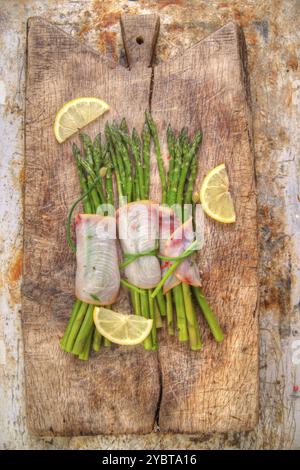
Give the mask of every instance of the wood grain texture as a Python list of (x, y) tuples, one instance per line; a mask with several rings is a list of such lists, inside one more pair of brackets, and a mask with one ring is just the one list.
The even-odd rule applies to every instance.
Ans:
[[(205, 323), (201, 321), (204, 346), (202, 352), (191, 352), (187, 346), (165, 337), (160, 347), (159, 356), (162, 373), (162, 398), (159, 417), (160, 430), (192, 433), (251, 429), (257, 422), (258, 376), (258, 325), (256, 311), (258, 290), (257, 273), (257, 257), (256, 201), (248, 82), (246, 78), (246, 61), (244, 40), (241, 32), (235, 24), (230, 23), (171, 61), (155, 67), (151, 113), (158, 124), (162, 141), (168, 124), (179, 131), (183, 126), (187, 126), (191, 134), (200, 127), (203, 132), (203, 142), (199, 157), (198, 185), (209, 169), (225, 161), (228, 172), (237, 214), (237, 223), (227, 226), (205, 218), (205, 244), (199, 255), (199, 266), (203, 273), (203, 289), (209, 302), (217, 314), (227, 337), (221, 345), (214, 342)], [(152, 196), (158, 197), (160, 185), (155, 162), (152, 160), (152, 175), (156, 180)], [(164, 146), (164, 156), (167, 160), (167, 150)]]
[(139, 15), (139, 19), (137, 22), (136, 15), (123, 15), (120, 22), (121, 26), (123, 40), (128, 63), (131, 69), (137, 66), (147, 67), (151, 66), (156, 43), (159, 31), (159, 16), (152, 14), (154, 15)]
[[(152, 431), (159, 404), (159, 424), (162, 431), (188, 432), (192, 433), (249, 429), (256, 423), (258, 383), (257, 319), (255, 313), (257, 298), (256, 264), (257, 260), (255, 183), (253, 173), (250, 118), (243, 38), (235, 25), (229, 24), (169, 63), (158, 65), (151, 80), (151, 62), (158, 29), (158, 20), (135, 17), (136, 21), (126, 18), (122, 21), (123, 37), (131, 71), (108, 61), (103, 57), (40, 18), (30, 18), (28, 29), (28, 59), (27, 70), (25, 206), (24, 237), (24, 281), (22, 291), (28, 426), (34, 433), (65, 435), (91, 434), (146, 433)], [(59, 350), (59, 343), (72, 305), (74, 288), (74, 260), (65, 243), (65, 220), (67, 209), (78, 194), (78, 182), (71, 155), (71, 140), (59, 146), (55, 141), (52, 126), (56, 112), (65, 101), (83, 95), (99, 96), (111, 105), (111, 112), (87, 127), (87, 131), (93, 135), (102, 130), (106, 121), (126, 116), (129, 126), (140, 130), (143, 123), (143, 114), (151, 98), (153, 114), (163, 140), (168, 122), (178, 130), (186, 124), (191, 132), (202, 126), (204, 137), (200, 158), (198, 182), (208, 169), (223, 161), (227, 164), (238, 216), (235, 226), (225, 226), (206, 219), (206, 242), (199, 264), (204, 274), (204, 291), (219, 317), (227, 337), (222, 345), (215, 344), (201, 320), (205, 348), (200, 352), (192, 352), (185, 346), (162, 336), (159, 354), (137, 349), (102, 350), (98, 357), (84, 364)], [(152, 155), (152, 197), (159, 197), (160, 185), (155, 162)], [(145, 40), (141, 45), (135, 41), (140, 35)]]
[(79, 96), (99, 96), (110, 104), (111, 112), (87, 127), (87, 131), (93, 136), (103, 129), (106, 120), (119, 119), (125, 115), (130, 126), (142, 130), (141, 111), (148, 107), (151, 76), (151, 68), (141, 68), (138, 75), (131, 74), (129, 70), (111, 63), (95, 52), (40, 18), (31, 18), (28, 24), (28, 52), (26, 102), (26, 157), (24, 243), (24, 281), (22, 291), (23, 310), (22, 314), (25, 355), (26, 388), (28, 425), (31, 431), (42, 434), (72, 435), (106, 433), (146, 433), (153, 429), (160, 390), (159, 373), (156, 353), (146, 352), (143, 348), (102, 350), (100, 355), (85, 363), (60, 350), (59, 343), (68, 319), (74, 296), (74, 258), (67, 247), (65, 239), (65, 223), (67, 211), (79, 192), (79, 185), (71, 155), (71, 144), (73, 139), (61, 145), (54, 140), (53, 125), (55, 114), (64, 102)]

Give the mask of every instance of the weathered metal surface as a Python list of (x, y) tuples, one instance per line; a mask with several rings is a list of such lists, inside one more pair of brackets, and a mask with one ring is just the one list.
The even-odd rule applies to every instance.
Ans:
[[(300, 141), (299, 123), (300, 105), (300, 72), (298, 67), (300, 2), (296, 0), (228, 1), (173, 0), (143, 1), (68, 0), (59, 2), (52, 0), (0, 0), (0, 42), (2, 53), (0, 57), (0, 174), (1, 182), (0, 215), (0, 285), (1, 289), (0, 346), (0, 448), (79, 448), (118, 449), (133, 448), (189, 448), (300, 448), (300, 353), (300, 302), (300, 162), (298, 152)], [(261, 255), (260, 270), (261, 381), (260, 390), (260, 422), (255, 430), (247, 433), (203, 436), (162, 435), (155, 433), (145, 436), (37, 439), (29, 435), (26, 429), (24, 401), (22, 336), (20, 325), (20, 296), (22, 241), (22, 190), (24, 157), (23, 150), (24, 69), (26, 57), (26, 21), (29, 16), (41, 15), (92, 46), (116, 59), (120, 56), (121, 40), (118, 21), (121, 13), (149, 13), (157, 10), (161, 17), (161, 33), (158, 48), (158, 61), (171, 57), (210, 33), (232, 18), (243, 27), (248, 45), (249, 67), (252, 91), (258, 196), (258, 217)]]

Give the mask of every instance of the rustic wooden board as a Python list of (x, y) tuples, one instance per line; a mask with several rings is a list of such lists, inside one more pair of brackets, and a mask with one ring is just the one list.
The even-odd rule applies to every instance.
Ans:
[[(255, 314), (257, 295), (256, 265), (257, 259), (255, 192), (248, 97), (244, 67), (244, 52), (240, 34), (233, 24), (228, 25), (168, 64), (157, 65), (153, 78), (150, 64), (158, 31), (157, 19), (152, 15), (148, 17), (123, 18), (122, 29), (126, 52), (131, 70), (116, 65), (40, 18), (31, 18), (28, 27), (28, 52), (26, 102), (26, 172), (24, 242), (23, 325), (24, 334), (28, 425), (34, 433), (68, 435), (106, 433), (146, 433), (153, 429), (158, 408), (160, 429), (183, 432), (204, 432), (247, 429), (255, 424), (257, 404), (257, 320)], [(222, 161), (227, 162), (237, 209), (238, 223), (230, 228), (207, 220), (205, 255), (200, 261), (204, 276), (204, 290), (220, 318), (227, 335), (223, 345), (216, 345), (205, 330), (203, 352), (193, 353), (173, 339), (162, 338), (160, 353), (145, 352), (142, 348), (105, 350), (85, 364), (60, 351), (58, 340), (63, 333), (73, 300), (74, 282), (74, 260), (65, 243), (64, 225), (67, 209), (78, 193), (78, 183), (71, 155), (71, 141), (59, 146), (54, 139), (52, 125), (57, 109), (67, 100), (83, 95), (100, 96), (110, 104), (112, 111), (103, 118), (87, 127), (92, 136), (103, 129), (106, 120), (126, 116), (130, 126), (142, 127), (144, 109), (149, 108), (149, 99), (162, 136), (169, 121), (176, 129), (188, 124), (191, 131), (201, 125), (204, 132), (199, 180), (207, 169)], [(156, 168), (153, 161), (152, 177), (156, 179), (152, 195), (158, 195), (159, 185)], [(140, 35), (144, 41), (141, 45), (135, 41)]]
[[(258, 286), (257, 277), (257, 258), (256, 203), (253, 155), (251, 141), (250, 93), (246, 76), (246, 63), (244, 39), (236, 24), (230, 23), (168, 63), (157, 66), (154, 73), (154, 84), (151, 109), (155, 120), (159, 123), (161, 136), (165, 135), (166, 127), (169, 122), (177, 131), (186, 125), (192, 134), (197, 128), (202, 128), (204, 138), (199, 157), (198, 184), (209, 169), (224, 161), (227, 166), (237, 213), (237, 223), (227, 226), (205, 218), (205, 242), (199, 258), (199, 265), (203, 273), (204, 284), (203, 289), (211, 305), (217, 314), (226, 333), (225, 341), (220, 345), (213, 340), (205, 324), (201, 323), (204, 340), (203, 352), (191, 353), (187, 346), (165, 339), (158, 353), (162, 372), (162, 399), (160, 408), (159, 421), (161, 431), (188, 432), (202, 432), (250, 429), (255, 425), (257, 417), (258, 377), (258, 326), (256, 312)], [(153, 197), (159, 197), (156, 191), (160, 186), (154, 160), (152, 174), (156, 176), (157, 183), (154, 188)], [(167, 149), (163, 154), (167, 158)]]

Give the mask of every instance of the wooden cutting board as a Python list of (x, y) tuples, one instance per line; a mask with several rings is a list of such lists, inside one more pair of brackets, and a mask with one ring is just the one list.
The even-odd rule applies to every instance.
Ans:
[[(257, 421), (258, 376), (258, 330), (256, 309), (258, 292), (257, 271), (256, 205), (249, 90), (247, 78), (245, 45), (242, 33), (234, 23), (229, 24), (167, 63), (150, 67), (158, 33), (159, 20), (155, 15), (142, 16), (124, 16), (121, 21), (123, 40), (129, 65), (127, 69), (110, 61), (41, 18), (31, 18), (28, 23), (28, 39), (26, 105), (26, 142), (24, 246), (24, 279), (22, 289), (22, 313), (25, 354), (27, 413), (28, 426), (32, 432), (43, 435), (57, 435), (147, 433), (153, 430), (157, 422), (161, 431), (186, 432), (192, 433), (251, 429)], [(204, 137), (199, 159), (199, 183), (207, 170), (224, 161), (227, 165), (237, 212), (237, 224), (228, 226), (206, 219), (204, 248), (199, 256), (199, 266), (203, 272), (204, 292), (219, 318), (227, 337), (220, 346), (214, 342), (204, 322), (200, 320), (204, 343), (203, 351), (191, 352), (187, 346), (161, 332), (159, 353), (143, 351), (143, 347), (104, 349), (86, 364), (60, 350), (59, 343), (68, 319), (74, 296), (74, 258), (65, 241), (66, 212), (80, 191), (71, 153), (71, 144), (78, 136), (61, 145), (57, 144), (52, 127), (56, 112), (63, 103), (78, 96), (99, 96), (110, 104), (112, 111), (86, 128), (92, 136), (103, 129), (106, 121), (126, 117), (130, 126), (141, 130), (144, 110), (150, 108), (158, 125), (163, 141), (168, 123), (178, 130), (187, 125), (191, 133), (201, 126)], [(152, 196), (159, 198), (160, 186), (155, 160), (152, 155)]]

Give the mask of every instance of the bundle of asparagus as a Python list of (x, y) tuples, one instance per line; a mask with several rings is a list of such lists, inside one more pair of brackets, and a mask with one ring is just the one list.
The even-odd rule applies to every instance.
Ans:
[[(83, 207), (85, 214), (96, 214), (98, 209), (105, 203), (114, 204), (113, 191), (112, 170), (107, 153), (103, 151), (100, 135), (96, 136), (93, 143), (88, 135), (82, 134), (80, 135), (83, 147), (83, 156), (76, 144), (73, 144), (73, 156), (77, 166), (81, 191), (82, 195), (75, 203), (72, 207), (70, 214), (72, 214), (73, 210), (78, 202), (82, 200)], [(93, 313), (94, 305), (77, 299), (74, 304), (69, 322), (62, 339), (60, 343), (63, 350), (74, 354), (83, 360), (87, 360), (89, 357), (91, 345), (96, 353), (100, 349), (102, 338), (94, 327), (93, 318)], [(109, 341), (104, 338), (103, 342), (105, 346), (110, 346)], [(69, 216), (67, 231), (70, 232), (70, 218)], [(72, 242), (68, 243), (72, 246)]]
[[(115, 123), (110, 126), (106, 124), (105, 133), (116, 179), (119, 202), (121, 207), (125, 201), (129, 203), (133, 201), (144, 200), (148, 200), (150, 191), (150, 132), (147, 124), (144, 125), (141, 140), (135, 128), (129, 135), (128, 127), (124, 118), (119, 127)], [(151, 349), (156, 350), (158, 346), (157, 341), (157, 333), (156, 329), (162, 326), (161, 316), (166, 315), (166, 309), (163, 295), (160, 293), (155, 302), (151, 297), (152, 289), (143, 289), (141, 293), (135, 289), (131, 289), (131, 301), (135, 315), (143, 315), (144, 317), (153, 319), (153, 326), (151, 335), (144, 342), (145, 349), (149, 350)], [(123, 262), (122, 267), (127, 267)]]
[[(194, 192), (194, 187), (197, 174), (198, 152), (202, 139), (202, 133), (198, 130), (190, 143), (188, 136), (187, 129), (183, 128), (177, 139), (174, 133), (170, 126), (168, 126), (167, 133), (167, 139), (169, 155), (170, 157), (168, 175), (166, 176), (161, 152), (157, 129), (151, 114), (146, 112), (146, 120), (153, 139), (162, 188), (162, 203), (170, 206), (179, 205), (181, 209), (181, 214), (184, 221), (187, 220), (188, 215), (183, 206), (197, 202)], [(202, 343), (197, 316), (192, 299), (190, 283), (182, 282), (172, 288), (176, 314), (178, 337), (180, 341), (189, 341), (191, 349), (196, 350), (202, 348)], [(197, 301), (213, 334), (215, 339), (219, 342), (223, 340), (223, 334), (216, 317), (210, 308), (200, 288), (196, 283), (192, 287), (196, 301)], [(174, 324), (172, 295), (169, 290), (166, 294), (167, 306), (167, 318), (169, 334), (174, 334)], [(167, 279), (163, 277), (161, 284), (156, 288), (152, 298), (159, 293), (162, 286)], [(172, 270), (177, 267), (182, 260), (173, 262)]]
[[(113, 205), (115, 200), (118, 199), (119, 210), (132, 201), (144, 201), (149, 199), (150, 187), (150, 153), (151, 139), (153, 140), (162, 189), (162, 204), (172, 206), (176, 203), (180, 206), (184, 221), (188, 222), (188, 216), (183, 210), (183, 205), (192, 203), (194, 186), (197, 172), (198, 150), (203, 136), (197, 131), (193, 140), (189, 140), (187, 130), (183, 129), (177, 138), (169, 125), (167, 133), (168, 148), (170, 156), (169, 170), (166, 174), (161, 153), (157, 130), (151, 115), (147, 112), (141, 138), (134, 128), (130, 135), (125, 119), (119, 124), (106, 124), (105, 130), (106, 144), (102, 145), (100, 135), (95, 138), (94, 142), (85, 134), (81, 134), (84, 156), (74, 144), (73, 153), (78, 170), (84, 211), (88, 214), (101, 212), (101, 205), (105, 203)], [(192, 286), (185, 282), (181, 282), (176, 269), (185, 262), (192, 251), (183, 254), (176, 259), (165, 255), (160, 242), (160, 258), (167, 263), (170, 269), (163, 269), (163, 278), (154, 289), (140, 288), (124, 279), (120, 282), (129, 289), (134, 314), (153, 319), (152, 333), (144, 341), (144, 349), (157, 349), (157, 329), (162, 326), (162, 317), (167, 316), (168, 334), (174, 334), (177, 328), (179, 341), (189, 341), (192, 350), (200, 349), (202, 345), (196, 311), (192, 299), (192, 292), (206, 319), (216, 340), (221, 342), (223, 335), (217, 320), (207, 303), (199, 286), (198, 279), (193, 284), (192, 279), (196, 276), (186, 276)], [(109, 341), (104, 338), (95, 330), (93, 322), (93, 306), (77, 299), (74, 305), (69, 323), (61, 342), (61, 347), (66, 351), (77, 355), (81, 359), (88, 359), (91, 347), (98, 352), (103, 340), (104, 346), (109, 346)], [(170, 288), (164, 296), (161, 288), (170, 275), (175, 275)], [(135, 259), (128, 253), (120, 267), (125, 268)], [(174, 229), (176, 231), (178, 215), (170, 208)], [(114, 197), (112, 176), (116, 183), (116, 198)], [(174, 318), (174, 306), (176, 317), (176, 329)], [(149, 256), (156, 253), (143, 253)]]

